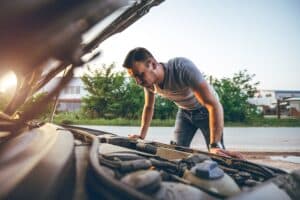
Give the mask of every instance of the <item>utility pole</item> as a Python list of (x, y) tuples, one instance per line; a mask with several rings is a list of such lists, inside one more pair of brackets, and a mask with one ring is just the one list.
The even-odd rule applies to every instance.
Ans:
[(281, 100), (277, 99), (277, 118), (280, 119), (280, 113), (281, 115), (280, 110), (280, 101)]

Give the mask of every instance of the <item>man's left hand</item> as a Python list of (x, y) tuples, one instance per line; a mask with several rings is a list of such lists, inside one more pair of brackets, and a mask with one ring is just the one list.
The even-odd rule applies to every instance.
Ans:
[(243, 155), (242, 154), (238, 152), (230, 151), (219, 148), (212, 148), (208, 151), (211, 153), (226, 157), (230, 157), (240, 159), (245, 159)]

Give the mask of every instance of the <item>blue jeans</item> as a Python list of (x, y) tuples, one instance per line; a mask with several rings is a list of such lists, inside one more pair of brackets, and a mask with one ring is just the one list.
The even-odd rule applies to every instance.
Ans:
[[(186, 110), (179, 108), (177, 114), (176, 118), (174, 136), (175, 134), (175, 140), (177, 144), (176, 145), (189, 147), (192, 140), (198, 128), (200, 129), (204, 137), (207, 147), (207, 149), (210, 142), (209, 120), (209, 114), (206, 108), (205, 107), (201, 107), (201, 108), (194, 110)], [(222, 133), (221, 142), (224, 148), (223, 135)]]

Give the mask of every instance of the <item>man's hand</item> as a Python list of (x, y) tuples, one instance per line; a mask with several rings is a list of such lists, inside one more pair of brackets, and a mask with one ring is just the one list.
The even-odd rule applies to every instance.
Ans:
[(230, 151), (219, 148), (212, 148), (208, 151), (211, 151), (209, 152), (215, 154), (226, 157), (230, 157), (240, 159), (245, 159), (243, 155), (242, 154), (238, 152)]
[(144, 137), (139, 136), (141, 135), (134, 134), (130, 134), (127, 136), (131, 139), (144, 139)]

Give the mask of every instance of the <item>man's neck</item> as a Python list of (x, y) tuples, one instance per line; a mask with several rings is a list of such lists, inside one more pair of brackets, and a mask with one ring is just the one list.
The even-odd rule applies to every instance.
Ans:
[(160, 63), (158, 63), (158, 79), (157, 84), (160, 86), (162, 86), (164, 82), (165, 75), (165, 71), (164, 66)]

